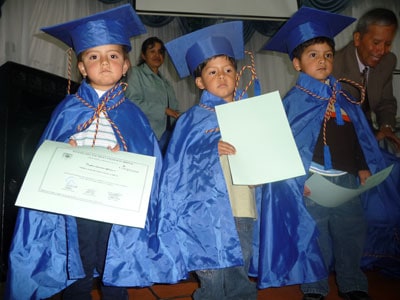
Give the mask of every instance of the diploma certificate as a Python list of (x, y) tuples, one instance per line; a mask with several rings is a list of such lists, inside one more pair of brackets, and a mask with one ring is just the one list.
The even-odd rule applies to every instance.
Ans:
[(236, 154), (228, 157), (233, 183), (239, 185), (255, 185), (267, 183), (304, 175), (305, 171), (290, 127), (278, 90), (267, 94), (229, 103), (215, 107), (222, 138), (225, 141), (233, 145), (236, 149)]
[(32, 161), (16, 201), (17, 206), (111, 223), (135, 227), (144, 228), (155, 168), (155, 157), (120, 151), (113, 152), (105, 148), (97, 147), (73, 147), (66, 143), (55, 142), (46, 140), (39, 148)]
[(360, 185), (358, 188), (354, 189), (347, 188), (339, 186), (329, 181), (321, 175), (316, 173), (310, 176), (306, 181), (305, 185), (309, 187), (311, 194), (307, 197), (322, 206), (329, 207), (336, 207), (350, 200), (364, 192), (376, 186), (385, 180), (390, 174), (394, 166), (392, 165), (371, 176), (367, 179), (364, 185)]

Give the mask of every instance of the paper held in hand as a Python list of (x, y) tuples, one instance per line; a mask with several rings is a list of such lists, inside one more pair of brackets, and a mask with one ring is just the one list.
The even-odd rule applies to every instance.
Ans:
[(239, 185), (257, 185), (286, 179), (306, 174), (286, 116), (279, 93), (280, 92), (276, 91), (267, 94), (229, 103), (215, 107), (222, 138), (225, 141), (233, 145), (236, 149), (236, 154), (228, 156), (233, 183)]
[(322, 206), (329, 207), (336, 207), (358, 196), (368, 190), (378, 185), (384, 181), (390, 174), (394, 166), (395, 165), (390, 165), (390, 166), (371, 176), (367, 179), (364, 185), (359, 185), (359, 187), (354, 189), (342, 187), (331, 182), (321, 175), (317, 173), (314, 174), (307, 179), (305, 185), (310, 189), (311, 193), (308, 197), (315, 202)]
[(46, 140), (38, 149), (31, 163), (16, 201), (17, 206), (55, 213), (90, 219), (110, 223), (135, 227), (144, 228), (152, 185), (155, 166), (155, 157), (120, 151), (114, 152), (104, 148), (96, 147), (72, 147), (68, 144)]

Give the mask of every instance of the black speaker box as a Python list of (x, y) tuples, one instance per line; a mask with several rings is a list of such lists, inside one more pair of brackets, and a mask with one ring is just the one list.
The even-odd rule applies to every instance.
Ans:
[[(36, 149), (38, 141), (50, 118), (52, 112), (58, 103), (66, 96), (68, 83), (67, 79), (50, 73), (12, 62), (7, 62), (0, 67), (0, 91), (1, 95), (0, 108), (0, 180), (1, 184), (0, 199), (0, 280), (4, 281), (6, 275), (9, 249), (14, 229), (17, 210), (15, 203), (18, 193)], [(71, 86), (71, 94), (76, 91), (78, 84), (72, 81)]]

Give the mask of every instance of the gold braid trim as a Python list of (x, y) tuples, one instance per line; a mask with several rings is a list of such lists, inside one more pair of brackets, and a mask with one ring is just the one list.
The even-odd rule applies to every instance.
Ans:
[[(344, 96), (346, 100), (353, 104), (360, 105), (365, 101), (365, 88), (360, 84), (354, 81), (345, 78), (341, 78), (334, 83), (332, 90), (332, 95), (330, 98), (322, 97), (299, 85), (295, 87), (315, 98), (322, 100), (328, 100), (329, 102), (326, 109), (324, 117), (323, 130), (323, 139), (324, 145), (327, 145), (326, 138), (326, 128), (327, 122), (330, 118), (333, 111), (334, 113), (334, 105), (336, 101), (337, 92), (338, 93)], [(361, 101), (353, 101), (344, 91), (340, 90), (338, 91), (336, 87), (338, 82), (345, 82), (350, 84), (360, 89), (361, 93)], [(341, 113), (340, 111), (336, 113)]]
[[(205, 105), (201, 103), (197, 104), (202, 108), (210, 111), (215, 112), (215, 109), (206, 105)], [(208, 133), (219, 132), (219, 127), (217, 127), (215, 128), (206, 130), (205, 133)]]
[(254, 55), (252, 51), (249, 51), (245, 50), (245, 54), (248, 54), (250, 57), (250, 65), (244, 65), (241, 69), (237, 74), (237, 78), (236, 78), (234, 94), (233, 100), (235, 101), (237, 95), (237, 91), (239, 84), (244, 72), (249, 69), (251, 73), (251, 77), (250, 80), (245, 87), (240, 95), (238, 99), (242, 99), (242, 98), (245, 94), (251, 85), (257, 78)]
[[(76, 98), (80, 101), (86, 106), (93, 110), (94, 110), (93, 116), (88, 120), (82, 124), (78, 125), (77, 132), (83, 131), (89, 127), (96, 120), (96, 127), (95, 134), (93, 140), (92, 147), (94, 147), (98, 131), (99, 121), (100, 114), (103, 113), (115, 131), (118, 135), (123, 145), (124, 151), (129, 151), (125, 140), (117, 125), (112, 121), (108, 115), (107, 111), (110, 111), (116, 108), (127, 99), (124, 97), (114, 105), (107, 108), (106, 105), (108, 101), (120, 95), (125, 91), (127, 84), (123, 82), (120, 82), (111, 89), (105, 96), (102, 102), (97, 105), (97, 107), (93, 106), (79, 95), (80, 94), (75, 94)], [(112, 95), (114, 91), (120, 87), (120, 86), (124, 87), (117, 94)]]

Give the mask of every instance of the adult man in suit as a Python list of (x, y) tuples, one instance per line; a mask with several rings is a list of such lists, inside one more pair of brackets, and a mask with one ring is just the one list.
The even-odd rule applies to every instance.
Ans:
[[(365, 13), (359, 20), (353, 35), (353, 41), (336, 53), (335, 57), (333, 75), (337, 78), (345, 78), (353, 80), (360, 83), (365, 81), (366, 93), (366, 97), (363, 107), (367, 118), (372, 126), (378, 141), (386, 139), (392, 142), (397, 152), (400, 152), (400, 139), (395, 135), (394, 130), (396, 123), (397, 103), (393, 93), (392, 79), (397, 59), (394, 53), (390, 52), (391, 48), (398, 26), (398, 22), (395, 14), (390, 10), (382, 8), (376, 8)], [(352, 86), (343, 83), (343, 87), (351, 93), (355, 98), (360, 98), (360, 94), (358, 90)], [(367, 67), (365, 75), (363, 75), (363, 70)], [(362, 76), (366, 76), (365, 80)]]
[[(376, 8), (365, 13), (359, 20), (353, 34), (353, 40), (335, 54), (333, 75), (337, 78), (346, 78), (365, 85), (366, 91), (366, 98), (362, 107), (378, 141), (389, 141), (395, 151), (400, 154), (400, 140), (395, 134), (394, 130), (396, 123), (397, 103), (393, 93), (392, 79), (397, 60), (395, 54), (390, 51), (398, 26), (398, 21), (396, 15), (388, 9)], [(400, 265), (394, 258), (400, 255), (399, 250), (398, 233), (400, 229), (400, 205), (398, 200), (400, 195), (399, 174), (400, 159), (382, 149), (387, 165), (395, 165), (389, 177), (372, 192), (363, 194), (363, 203), (365, 216), (368, 222), (368, 231), (361, 266), (368, 269), (373, 268), (383, 268), (389, 273), (399, 270)], [(342, 82), (343, 88), (352, 94), (355, 98), (360, 99), (360, 91), (353, 86)], [(348, 294), (342, 298), (349, 300), (363, 300), (370, 299), (368, 295)]]

